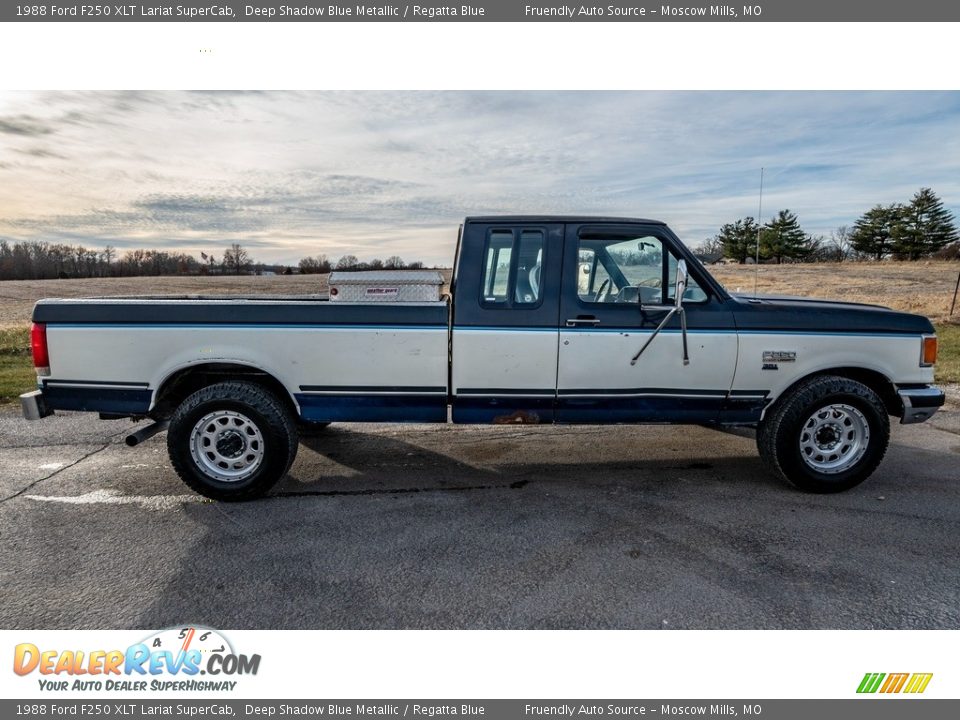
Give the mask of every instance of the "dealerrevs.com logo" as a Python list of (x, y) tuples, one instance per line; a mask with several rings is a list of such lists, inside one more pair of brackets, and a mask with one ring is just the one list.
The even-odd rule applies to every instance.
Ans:
[(13, 669), (15, 674), (24, 677), (36, 674), (40, 689), (46, 691), (233, 691), (238, 684), (237, 676), (257, 675), (261, 660), (260, 654), (238, 654), (220, 631), (202, 627), (182, 627), (161, 631), (129, 646), (125, 650), (115, 649), (109, 650), (47, 649), (28, 642), (15, 645)]
[(875, 693), (888, 694), (904, 693), (909, 694), (919, 694), (924, 692), (933, 677), (933, 673), (871, 673), (867, 672), (864, 676), (856, 690), (857, 694), (871, 694)]

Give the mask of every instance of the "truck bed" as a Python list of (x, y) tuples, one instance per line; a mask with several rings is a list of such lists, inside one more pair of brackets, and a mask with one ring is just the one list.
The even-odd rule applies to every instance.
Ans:
[(429, 325), (448, 325), (448, 303), (444, 301), (425, 303), (331, 303), (323, 296), (284, 296), (270, 297), (258, 296), (146, 296), (114, 298), (106, 297), (59, 299), (45, 299), (37, 302), (32, 321), (47, 323), (128, 323), (134, 320), (138, 323), (207, 323), (218, 324), (271, 323), (336, 324), (371, 323)]
[(202, 365), (219, 368), (229, 366), (267, 373), (282, 384), (305, 421), (446, 421), (449, 309), (447, 303), (331, 303), (320, 297), (143, 297), (42, 300), (35, 307), (33, 321), (45, 324), (51, 359), (50, 375), (41, 379), (41, 386), (54, 408), (143, 415), (155, 408), (158, 394), (178, 373)]

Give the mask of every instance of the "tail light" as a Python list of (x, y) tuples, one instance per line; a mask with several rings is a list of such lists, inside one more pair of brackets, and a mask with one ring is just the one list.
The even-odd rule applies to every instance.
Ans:
[(924, 336), (922, 340), (922, 349), (920, 366), (924, 367), (929, 367), (934, 365), (937, 359), (938, 349), (938, 343), (936, 335), (932, 336)]
[(50, 373), (50, 366), (46, 330), (46, 325), (43, 323), (33, 323), (31, 329), (31, 347), (34, 367), (38, 376), (48, 376)]

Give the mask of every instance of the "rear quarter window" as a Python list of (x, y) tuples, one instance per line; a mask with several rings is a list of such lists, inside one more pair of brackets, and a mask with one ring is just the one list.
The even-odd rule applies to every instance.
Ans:
[(521, 307), (533, 307), (539, 305), (542, 297), (541, 272), (543, 260), (545, 233), (539, 229), (525, 229), (519, 230), (495, 229), (490, 231), (485, 247), (481, 293), (481, 304), (486, 306)]

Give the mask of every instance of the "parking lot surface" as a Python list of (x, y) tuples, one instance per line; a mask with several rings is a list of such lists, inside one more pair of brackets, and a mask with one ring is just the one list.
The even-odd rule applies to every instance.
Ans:
[(293, 470), (268, 499), (241, 504), (211, 503), (187, 490), (168, 465), (164, 433), (133, 449), (122, 444), (134, 424), (66, 413), (37, 423), (25, 423), (14, 409), (0, 410), (0, 628), (161, 628), (187, 622), (228, 628), (959, 628), (960, 609), (960, 413), (954, 407), (925, 425), (895, 426), (888, 456), (872, 479), (850, 492), (829, 497), (791, 491), (765, 471), (751, 438), (698, 427), (472, 427), (339, 424), (303, 441)]

